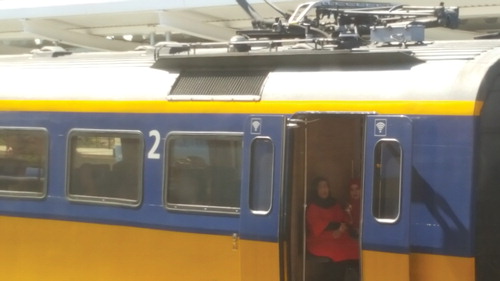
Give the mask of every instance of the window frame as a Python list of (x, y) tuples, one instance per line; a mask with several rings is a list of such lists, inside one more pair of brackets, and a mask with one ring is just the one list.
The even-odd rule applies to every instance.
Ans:
[[(79, 203), (86, 203), (98, 205), (106, 205), (128, 207), (138, 207), (143, 203), (144, 183), (144, 167), (145, 163), (144, 159), (145, 155), (145, 142), (143, 133), (139, 130), (94, 129), (84, 128), (73, 128), (68, 132), (66, 142), (67, 150), (65, 168), (66, 169), (65, 176), (65, 194), (67, 199), (72, 202)], [(138, 171), (140, 172), (138, 181), (140, 185), (137, 191), (137, 200), (133, 200), (124, 198), (100, 196), (73, 194), (70, 193), (71, 176), (72, 152), (71, 140), (74, 135), (80, 136), (97, 137), (117, 137), (121, 138), (129, 136), (131, 138), (137, 138), (139, 141), (139, 147), (138, 151), (140, 152)]]
[[(384, 138), (379, 140), (375, 143), (374, 150), (374, 168), (373, 187), (373, 196), (371, 204), (372, 206), (371, 211), (373, 216), (377, 222), (384, 224), (396, 224), (401, 216), (401, 208), (403, 191), (402, 188), (403, 164), (403, 157), (404, 153), (403, 148), (399, 140), (392, 138)], [(378, 186), (377, 182), (380, 178), (381, 173), (377, 173), (379, 163), (378, 159), (382, 160), (382, 155), (377, 155), (377, 149), (381, 143), (393, 143), (397, 144), (399, 152), (399, 160), (398, 179), (397, 184), (398, 182), (397, 215), (389, 218), (387, 217), (382, 217), (376, 214), (375, 206), (374, 201), (381, 198), (374, 195), (382, 193), (382, 188)], [(381, 204), (377, 204), (380, 210)]]
[[(256, 215), (265, 215), (269, 214), (272, 209), (273, 205), (273, 187), (274, 177), (275, 147), (274, 143), (272, 139), (268, 137), (257, 137), (252, 140), (250, 147), (250, 162), (249, 185), (249, 199), (248, 197), (249, 204), (249, 208), (252, 213)], [(254, 144), (258, 141), (267, 141), (271, 146), (271, 161), (269, 185), (270, 189), (265, 191), (269, 191), (269, 207), (265, 210), (257, 210), (253, 208), (252, 200), (253, 198), (252, 192), (254, 189), (253, 178), (254, 180), (254, 171), (253, 167), (254, 163)]]
[(170, 156), (169, 147), (171, 140), (180, 137), (193, 137), (197, 136), (212, 137), (224, 137), (228, 136), (238, 138), (241, 146), (240, 149), (240, 176), (242, 176), (243, 162), (243, 138), (244, 134), (241, 132), (217, 131), (171, 131), (166, 136), (164, 147), (164, 156), (163, 179), (163, 192), (162, 196), (163, 200), (163, 204), (166, 209), (170, 211), (192, 212), (201, 213), (211, 213), (231, 215), (239, 215), (241, 208), (241, 188), (242, 184), (240, 181), (240, 195), (238, 199), (240, 203), (238, 207), (192, 204), (174, 203), (168, 202), (168, 180), (170, 172), (169, 164)]
[(1, 126), (0, 131), (29, 131), (33, 132), (38, 131), (46, 137), (46, 144), (44, 148), (46, 153), (45, 158), (43, 162), (45, 169), (44, 173), (45, 181), (42, 186), (42, 192), (17, 191), (3, 190), (0, 189), (0, 197), (7, 198), (30, 199), (45, 199), (48, 193), (49, 174), (50, 166), (49, 168), (50, 146), (50, 135), (48, 130), (44, 127), (33, 127), (11, 126)]

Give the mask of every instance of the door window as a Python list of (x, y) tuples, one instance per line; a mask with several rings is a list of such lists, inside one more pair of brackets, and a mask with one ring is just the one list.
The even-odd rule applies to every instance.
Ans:
[(400, 144), (395, 140), (390, 139), (388, 140), (382, 140), (377, 143), (375, 147), (375, 161), (374, 174), (372, 211), (374, 216), (379, 222), (390, 223), (397, 221), (400, 213), (401, 191), (401, 174), (402, 152)]
[(266, 214), (271, 210), (273, 174), (274, 150), (272, 141), (267, 138), (257, 138), (252, 142), (251, 151), (251, 160), (250, 183), (250, 209), (257, 214)]

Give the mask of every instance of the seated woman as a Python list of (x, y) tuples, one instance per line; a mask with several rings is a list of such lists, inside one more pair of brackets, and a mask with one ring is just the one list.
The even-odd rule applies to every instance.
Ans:
[(349, 186), (349, 198), (348, 205), (345, 211), (350, 215), (351, 219), (352, 236), (359, 237), (360, 229), (361, 205), (361, 183), (359, 179), (352, 179)]
[(351, 218), (342, 207), (331, 195), (331, 191), (328, 181), (324, 178), (318, 178), (313, 181), (311, 199), (306, 212), (307, 232), (307, 249), (309, 253), (316, 256), (327, 257), (333, 261), (331, 270), (332, 280), (344, 280), (347, 268), (352, 267), (357, 269), (359, 257), (359, 248), (358, 241), (350, 236), (348, 228)]

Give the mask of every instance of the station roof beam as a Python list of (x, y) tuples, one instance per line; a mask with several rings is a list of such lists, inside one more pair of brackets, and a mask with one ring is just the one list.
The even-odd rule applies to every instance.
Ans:
[(173, 12), (167, 11), (162, 11), (158, 13), (160, 26), (170, 30), (213, 41), (228, 41), (235, 33), (235, 29), (210, 24), (200, 21), (200, 17), (195, 17), (191, 14), (178, 11)]
[(119, 40), (111, 40), (104, 37), (63, 29), (56, 24), (48, 20), (38, 19), (34, 20), (26, 19), (22, 20), (24, 31), (33, 34), (38, 37), (60, 43), (72, 45), (94, 50), (104, 51), (108, 50), (117, 51), (128, 51), (133, 50), (141, 44)]

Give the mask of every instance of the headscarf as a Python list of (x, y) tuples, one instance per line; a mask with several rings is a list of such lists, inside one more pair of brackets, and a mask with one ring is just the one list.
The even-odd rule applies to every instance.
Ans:
[(311, 187), (310, 202), (311, 203), (323, 208), (328, 208), (333, 206), (336, 204), (336, 200), (331, 195), (331, 191), (329, 188), (329, 194), (328, 198), (321, 198), (318, 194), (318, 188), (320, 183), (324, 181), (326, 182), (329, 187), (330, 185), (327, 179), (322, 177), (318, 177), (313, 180)]
[(350, 185), (354, 185), (352, 184), (358, 185), (359, 188), (361, 188), (361, 183), (360, 179), (356, 178), (354, 178), (350, 180)]

